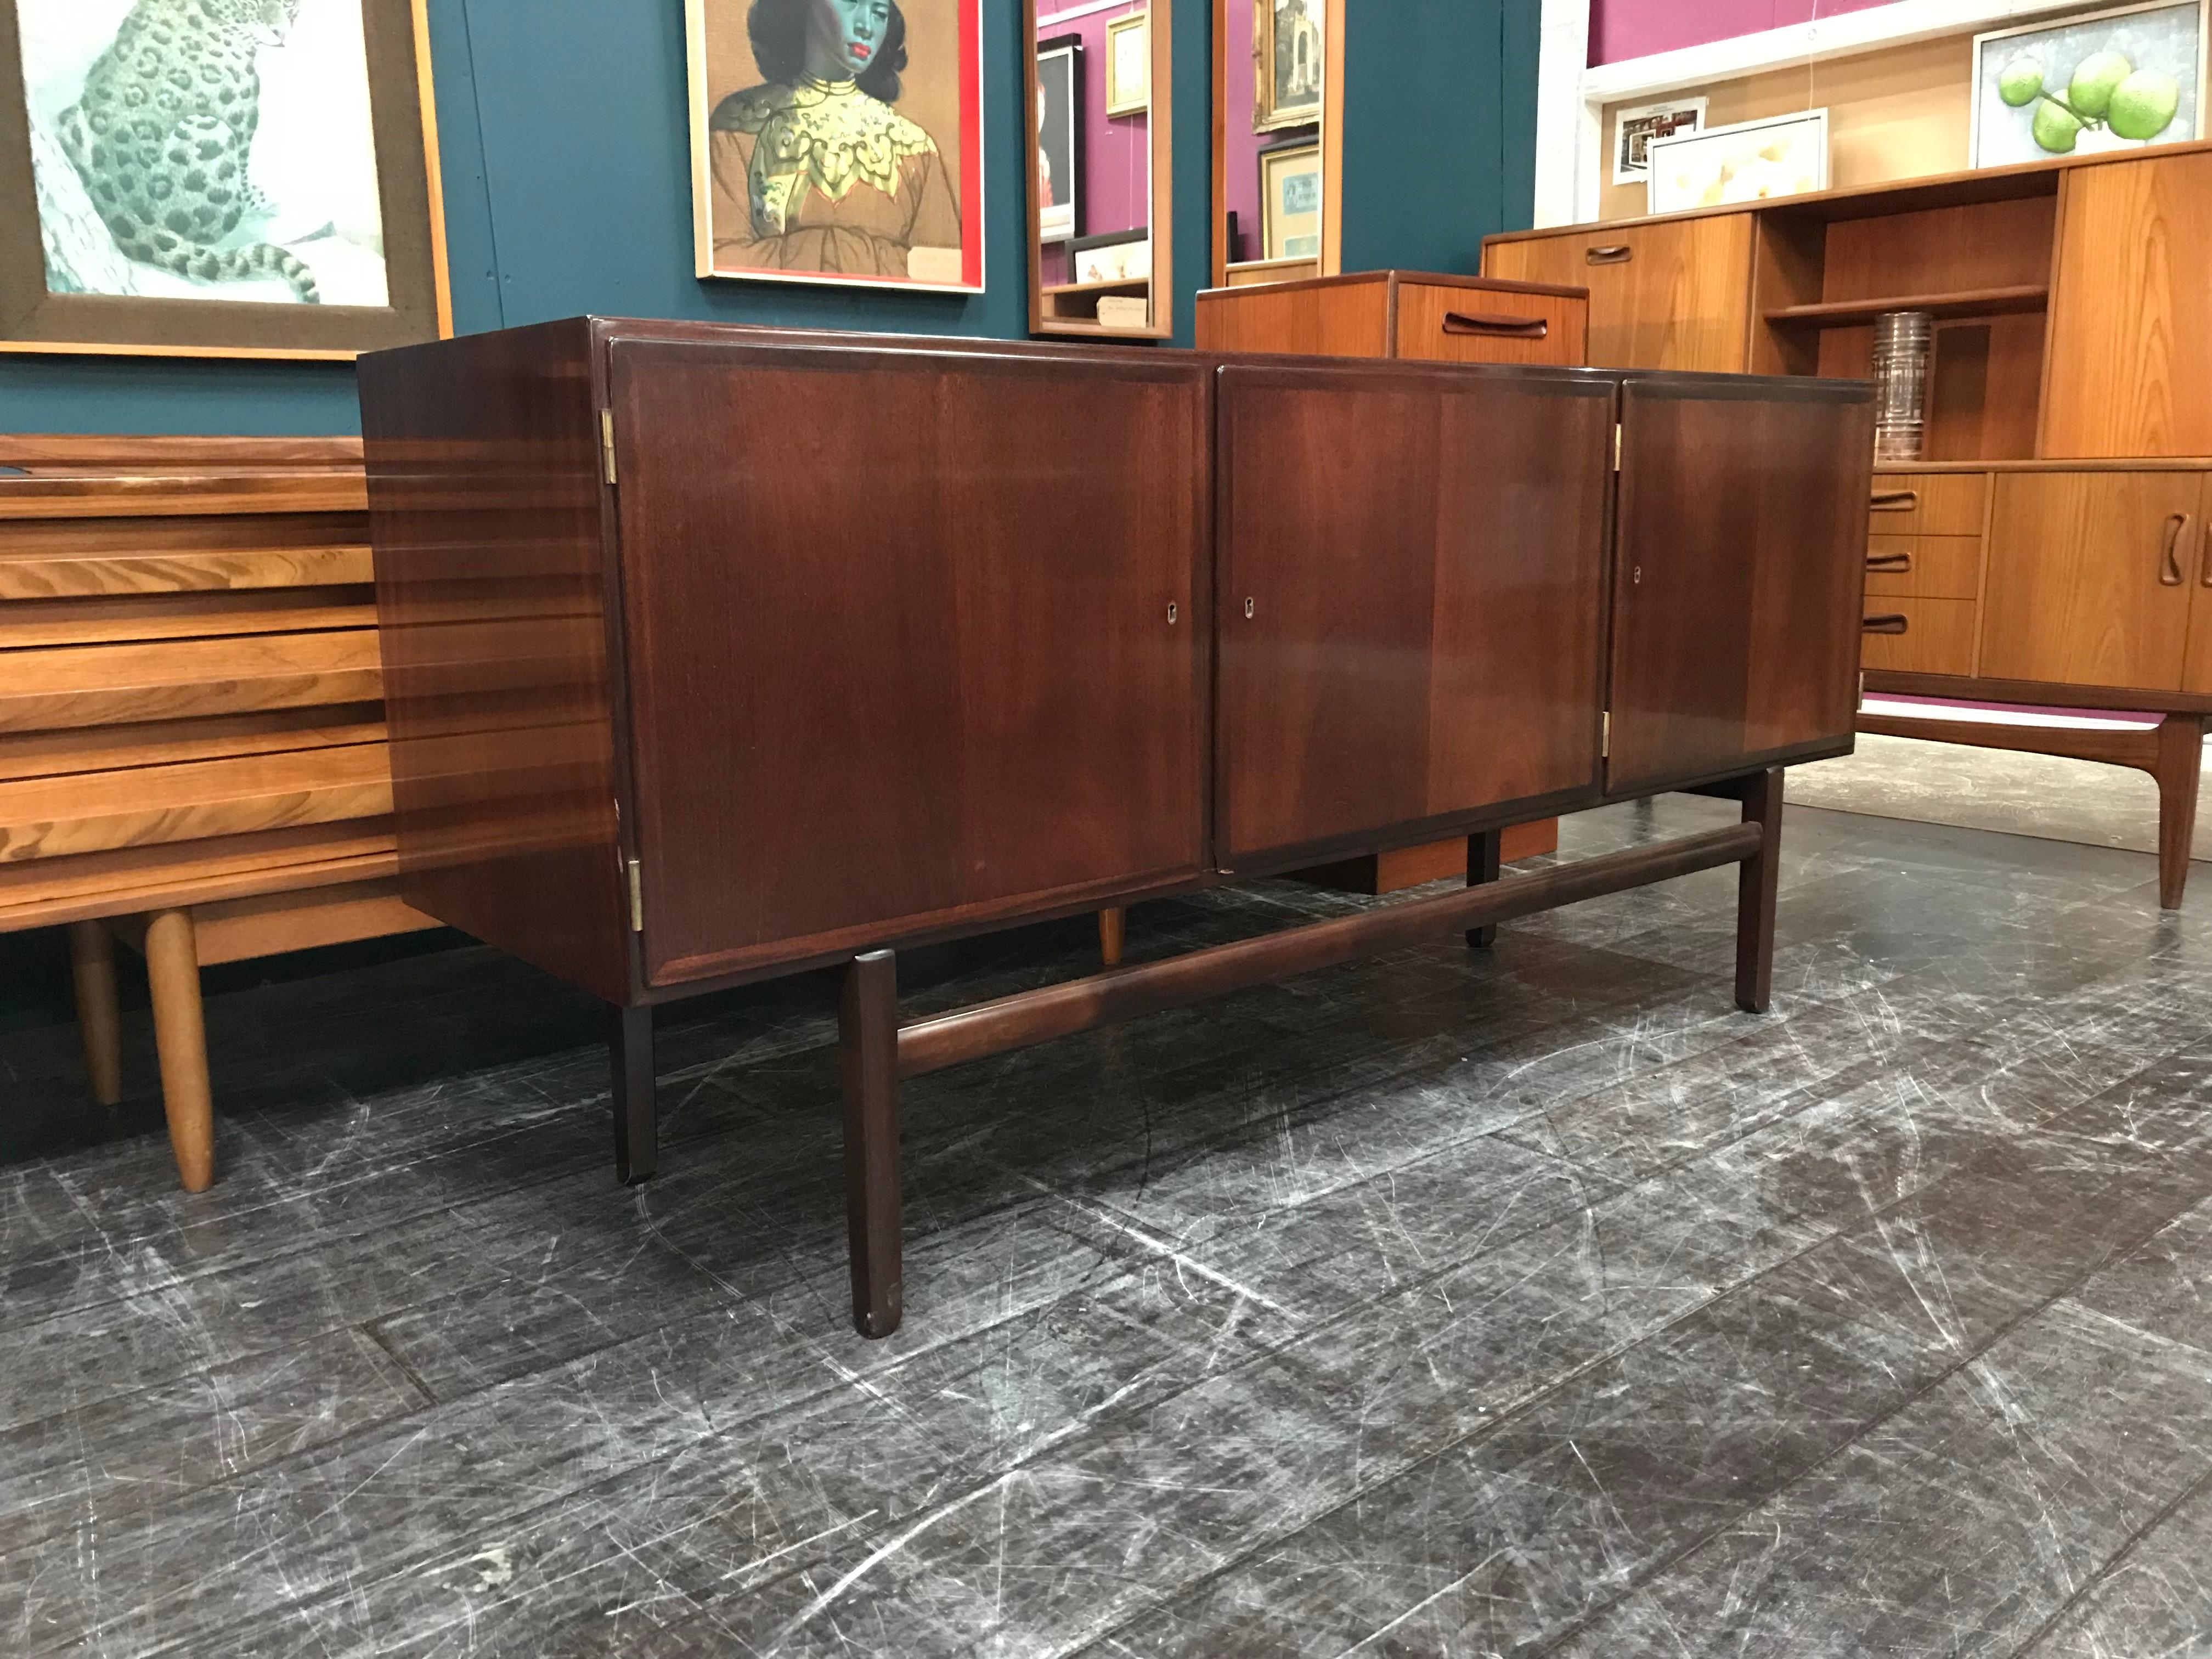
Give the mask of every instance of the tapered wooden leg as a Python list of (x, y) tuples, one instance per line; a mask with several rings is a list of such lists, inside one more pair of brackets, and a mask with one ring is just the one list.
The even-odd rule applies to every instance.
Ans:
[(1784, 796), (1784, 770), (1778, 767), (1744, 781), (1742, 821), (1759, 824), (1764, 833), (1763, 850), (1740, 866), (1739, 910), (1735, 1000), (1741, 1010), (1764, 1014), (1771, 1004)]
[(122, 1090), (121, 1048), (114, 942), (106, 926), (97, 921), (74, 923), (70, 931), (76, 1006), (88, 1073), (95, 1098), (105, 1107), (119, 1103)]
[(2164, 909), (2179, 909), (2182, 904), (2190, 868), (2199, 790), (2204, 732), (2203, 716), (2172, 714), (2163, 720), (2158, 731), (2158, 764), (2155, 775), (2160, 793), (2160, 903)]
[(609, 1046), (612, 1073), (616, 1162), (618, 1178), (624, 1185), (636, 1185), (651, 1178), (657, 1171), (657, 1114), (652, 1007), (609, 1006)]
[(182, 1184), (188, 1192), (201, 1192), (211, 1186), (214, 1165), (211, 1097), (194, 924), (189, 909), (170, 909), (149, 916), (144, 942), (167, 1121)]
[(1121, 907), (1099, 910), (1097, 916), (1102, 963), (1108, 967), (1119, 966), (1122, 959), (1125, 938), (1126, 910)]
[[(1475, 833), (1468, 837), (1467, 882), (1471, 887), (1499, 880), (1502, 871), (1503, 830), (1492, 830)], [(1466, 940), (1470, 948), (1486, 949), (1492, 945), (1498, 930), (1494, 925), (1467, 930)]]
[(885, 1338), (897, 1328), (903, 1310), (898, 1122), (896, 957), (879, 950), (860, 957), (845, 969), (841, 993), (840, 1024), (851, 1270), (855, 1327), (865, 1338)]

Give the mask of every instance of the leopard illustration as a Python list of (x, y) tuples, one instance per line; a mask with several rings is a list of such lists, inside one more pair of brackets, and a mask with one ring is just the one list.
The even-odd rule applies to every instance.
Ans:
[(297, 256), (269, 243), (217, 250), (248, 213), (269, 205), (248, 179), (248, 164), (261, 111), (258, 52), (288, 37), (301, 0), (137, 0), (112, 41), (90, 69), (80, 100), (60, 118), (58, 138), (120, 251), (127, 257), (185, 277), (213, 283), (274, 274), (285, 279), (301, 302), (321, 303), (316, 279)]

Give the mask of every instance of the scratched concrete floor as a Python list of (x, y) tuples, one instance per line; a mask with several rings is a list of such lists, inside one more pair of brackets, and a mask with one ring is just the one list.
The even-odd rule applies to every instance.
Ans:
[[(143, 1093), (103, 1127), (82, 1105), (69, 1030), (33, 1018), (0, 1036), (0, 1653), (103, 1656), (2139, 1656), (2212, 1651), (2212, 891), (2184, 919), (2160, 917), (2143, 855), (1814, 811), (1792, 812), (1776, 1015), (1738, 1017), (1727, 999), (1732, 878), (1721, 872), (1512, 927), (1488, 957), (1442, 944), (932, 1079), (908, 1091), (908, 1323), (877, 1346), (848, 1331), (829, 999), (816, 981), (718, 998), (668, 1022), (665, 1175), (635, 1194), (613, 1185), (593, 1009), (486, 951), (447, 949), (282, 982), (225, 979), (210, 1006), (223, 1108), (217, 1189), (182, 1197)], [(913, 1004), (939, 1006), (1079, 968), (1090, 935), (1077, 923), (1021, 932), (908, 963)], [(1279, 884), (1134, 913), (1136, 947), (1162, 951), (1351, 903)], [(1571, 823), (1574, 852), (1715, 821), (1717, 804), (1676, 799)]]

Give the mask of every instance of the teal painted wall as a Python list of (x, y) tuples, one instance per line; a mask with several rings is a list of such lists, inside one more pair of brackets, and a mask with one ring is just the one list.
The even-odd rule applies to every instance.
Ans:
[[(1021, 179), (1029, 158), (1019, 124), (1020, 0), (984, 0), (987, 293), (972, 298), (698, 281), (693, 276), (681, 0), (430, 0), (432, 47), (457, 329), (469, 332), (586, 313), (1010, 337), (1026, 334)], [(1528, 225), (1532, 213), (1538, 11), (1534, 0), (1351, 0), (1346, 45), (1343, 267), (1475, 270), (1484, 234)], [(349, 365), (0, 356), (0, 430), (52, 432), (303, 434), (358, 430)], [(1204, 284), (1210, 246), (1210, 0), (1181, 0), (1175, 16), (1175, 234), (1177, 343), (1191, 343), (1192, 295)]]
[(1341, 268), (1347, 271), (1388, 267), (1472, 274), (1478, 272), (1483, 236), (1532, 224), (1540, 5), (1534, 0), (1348, 0), (1346, 48)]
[[(586, 313), (1003, 337), (1026, 336), (1021, 98), (1020, 0), (983, 0), (987, 293), (973, 298), (699, 281), (694, 276), (682, 0), (430, 0), (432, 49), (457, 329), (465, 333)], [(358, 430), (350, 365), (0, 356), (0, 430), (48, 432), (303, 434)], [(1181, 343), (1190, 340), (1192, 295), (1204, 282), (1208, 239), (1210, 3), (1182, 0), (1175, 15), (1176, 307)]]

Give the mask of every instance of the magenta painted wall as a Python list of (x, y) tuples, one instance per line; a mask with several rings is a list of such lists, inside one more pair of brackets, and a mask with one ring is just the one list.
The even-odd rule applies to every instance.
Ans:
[[(1106, 25), (1114, 19), (1145, 7), (1146, 0), (1129, 0), (1127, 4), (1060, 22), (1047, 10), (1038, 19), (1039, 39), (1077, 33), (1083, 38), (1085, 122), (1084, 230), (1085, 235), (1103, 234), (1143, 226), (1148, 220), (1149, 153), (1148, 118), (1143, 115), (1106, 117)], [(1066, 281), (1063, 256), (1056, 250), (1047, 254), (1045, 282)]]
[(1592, 0), (1589, 63), (1595, 65), (1738, 37), (1886, 3), (1887, 0)]

